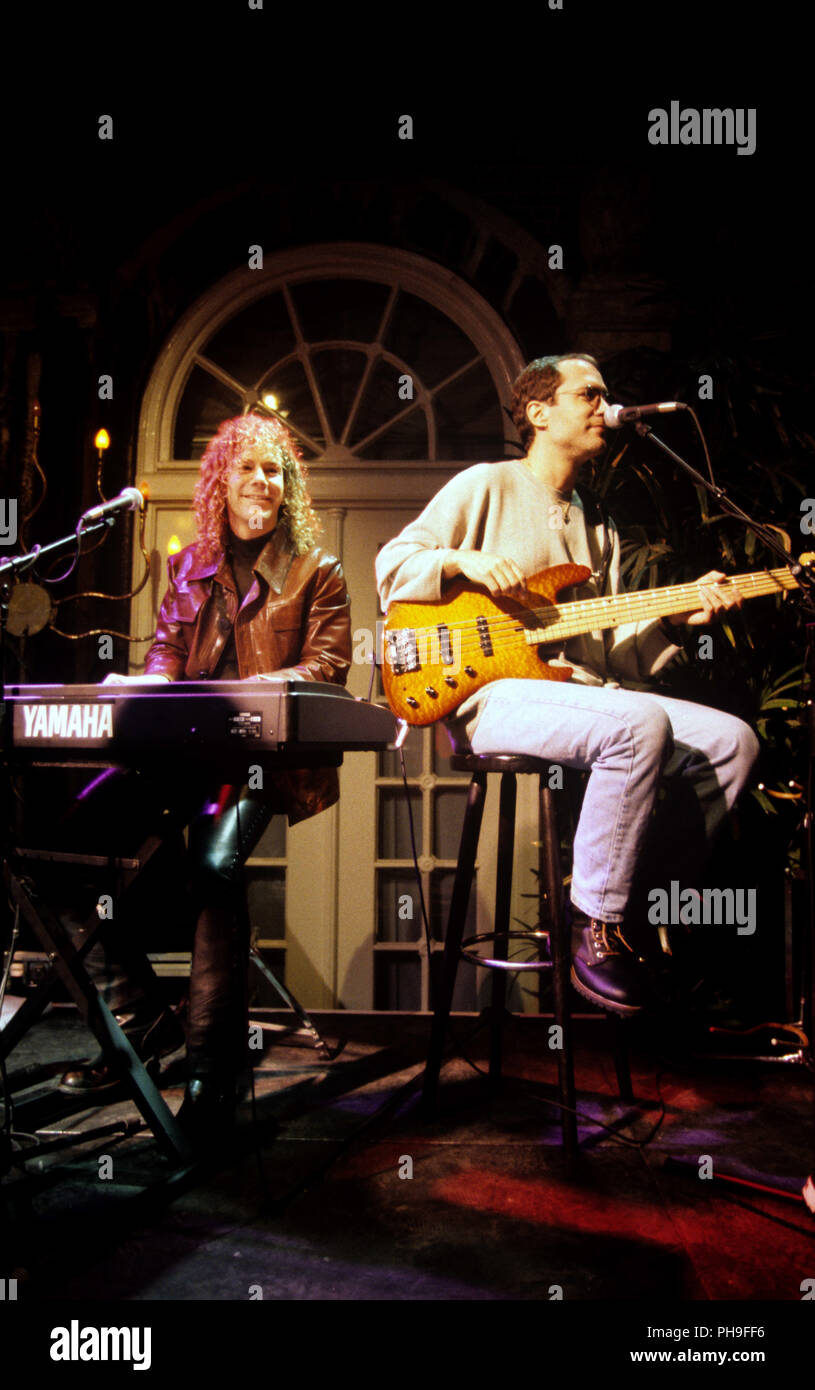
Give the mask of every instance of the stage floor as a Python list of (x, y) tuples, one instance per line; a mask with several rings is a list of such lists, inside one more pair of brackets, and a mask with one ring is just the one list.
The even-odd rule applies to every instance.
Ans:
[[(314, 1015), (330, 1042), (345, 1036), (343, 1051), (329, 1063), (301, 1041), (269, 1034), (255, 1073), (256, 1106), (243, 1102), (234, 1146), (217, 1162), (176, 1175), (145, 1129), (124, 1139), (108, 1137), (12, 1171), (3, 1182), (12, 1272), (28, 1298), (99, 1300), (555, 1300), (801, 1300), (801, 1283), (815, 1273), (815, 1220), (796, 1196), (815, 1164), (811, 1073), (799, 1065), (699, 1057), (640, 1028), (632, 1037), (633, 1106), (617, 1099), (614, 1068), (600, 1020), (579, 1026), (576, 1053), (580, 1154), (570, 1166), (561, 1149), (548, 1018), (525, 1017), (508, 1022), (502, 1090), (494, 1095), (483, 1077), (487, 1034), (482, 1033), (444, 1065), (436, 1119), (426, 1123), (419, 1114), (418, 1090), (429, 1020), (419, 1015)], [(8, 1060), (18, 1097), (14, 1128), (87, 1126), (140, 1118), (129, 1102), (70, 1113), (55, 1087), (66, 1064), (95, 1048), (70, 1009), (56, 1009), (35, 1026)], [(788, 1189), (793, 1200), (720, 1184), (704, 1175), (712, 1168), (733, 1174), (758, 1173)], [(182, 1102), (183, 1051), (165, 1065), (164, 1095), (173, 1110)], [(460, 1017), (455, 1032), (463, 1034), (473, 1021)]]

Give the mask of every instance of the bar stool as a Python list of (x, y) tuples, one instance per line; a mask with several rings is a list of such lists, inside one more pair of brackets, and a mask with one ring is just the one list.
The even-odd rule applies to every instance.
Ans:
[[(508, 970), (552, 970), (553, 1011), (561, 1042), (558, 1053), (558, 1092), (561, 1109), (562, 1142), (568, 1157), (575, 1155), (577, 1144), (573, 1050), (569, 996), (571, 953), (570, 933), (563, 907), (560, 831), (553, 792), (549, 785), (550, 761), (530, 756), (458, 754), (449, 759), (453, 770), (472, 772), (460, 844), (422, 1092), (422, 1108), (426, 1117), (433, 1115), (459, 959), (464, 958), (493, 969), (490, 1015), (490, 1079), (494, 1084), (500, 1079), (506, 1011), (506, 975)], [(508, 961), (508, 943), (514, 937), (531, 933), (509, 933), (517, 781), (517, 774), (538, 774), (541, 845), (538, 870), (549, 908), (549, 958), (520, 964)], [(494, 931), (463, 944), (463, 934), (474, 871), (489, 774), (501, 773), (494, 923)], [(620, 1034), (620, 1019), (611, 1016), (615, 1032), (615, 1058), (620, 1097), (628, 1102), (633, 1099), (627, 1057)], [(493, 959), (485, 961), (466, 947), (487, 940), (494, 941)]]

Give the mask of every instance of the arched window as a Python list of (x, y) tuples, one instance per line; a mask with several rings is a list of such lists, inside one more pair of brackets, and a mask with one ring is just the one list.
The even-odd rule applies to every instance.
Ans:
[(458, 277), (419, 256), (385, 247), (343, 244), (303, 248), (276, 256), (261, 270), (238, 271), (215, 287), (187, 313), (167, 344), (148, 385), (142, 416), (139, 471), (144, 477), (175, 463), (197, 460), (221, 420), (248, 408), (269, 394), (300, 440), (310, 463), (318, 465), (408, 461), (453, 465), (503, 455), (506, 419), (502, 410), (512, 378), (523, 365), (515, 341), (498, 315)]
[[(514, 432), (505, 412), (512, 381), (524, 363), (504, 320), (463, 279), (424, 257), (384, 246), (345, 243), (296, 248), (267, 258), (263, 269), (238, 271), (212, 288), (182, 318), (157, 361), (145, 394), (140, 425), (138, 479), (149, 484), (148, 542), (157, 560), (151, 594), (146, 590), (135, 599), (132, 631), (151, 632), (164, 584), (163, 561), (168, 551), (194, 539), (189, 501), (203, 450), (222, 420), (267, 401), (298, 437), (309, 467), (312, 498), (325, 523), (325, 542), (343, 561), (351, 592), (353, 628), (374, 630), (379, 615), (372, 576), (375, 548), (408, 521), (455, 471), (474, 462), (504, 457)], [(253, 918), (261, 940), (293, 988), (311, 1006), (427, 1008), (430, 974), (417, 917), (403, 921), (411, 869), (405, 848), (393, 755), (346, 757), (339, 807), (287, 833), (272, 827), (247, 867)], [(420, 865), (431, 913), (434, 957), (441, 945), (466, 783), (450, 772), (438, 729), (411, 733), (408, 761), (413, 800), (421, 802)], [(368, 669), (354, 666), (348, 683), (354, 694), (367, 693)]]

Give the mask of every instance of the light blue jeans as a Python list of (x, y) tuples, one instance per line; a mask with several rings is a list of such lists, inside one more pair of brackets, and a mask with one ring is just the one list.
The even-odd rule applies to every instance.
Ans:
[[(671, 876), (690, 887), (713, 839), (750, 775), (760, 747), (754, 732), (742, 721), (717, 709), (656, 694), (564, 682), (506, 679), (487, 686), (481, 694), (481, 712), (470, 740), (473, 752), (527, 754), (590, 773), (573, 846), (572, 903), (589, 916), (614, 923), (623, 921), (635, 881), (646, 867), (651, 884), (668, 888)], [(651, 820), (662, 778), (667, 792)]]

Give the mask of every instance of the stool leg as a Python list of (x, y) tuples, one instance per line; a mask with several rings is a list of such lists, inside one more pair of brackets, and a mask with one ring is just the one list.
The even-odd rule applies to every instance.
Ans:
[(561, 1031), (562, 1046), (558, 1051), (559, 1094), (561, 1106), (561, 1124), (564, 1149), (569, 1157), (574, 1157), (577, 1147), (574, 1071), (569, 994), (570, 982), (571, 943), (563, 909), (559, 827), (551, 790), (541, 774), (539, 788), (540, 821), (542, 846), (541, 865), (550, 907), (550, 937), (553, 971), (554, 1018)]
[(631, 1081), (629, 1053), (628, 1054), (626, 1020), (608, 1013), (608, 1019), (613, 1031), (612, 1035), (613, 1041), (612, 1046), (619, 1093), (620, 1098), (629, 1103), (634, 1101), (634, 1095)]
[(486, 792), (487, 774), (476, 772), (470, 785), (459, 850), (458, 861), (447, 927), (441, 974), (438, 990), (434, 990), (434, 1011), (428, 1055), (424, 1076), (422, 1099), (422, 1111), (428, 1118), (433, 1114), (447, 1026), (449, 1018), (475, 863)]
[[(514, 773), (504, 772), (501, 778), (494, 928), (495, 935), (494, 954), (496, 959), (507, 959), (508, 949), (507, 934), (509, 926), (514, 848), (516, 801), (516, 778)], [(498, 967), (493, 972), (491, 999), (492, 1010), (491, 1017), (489, 1075), (491, 1084), (497, 1085), (501, 1077), (503, 1042), (506, 1008), (506, 971)]]

